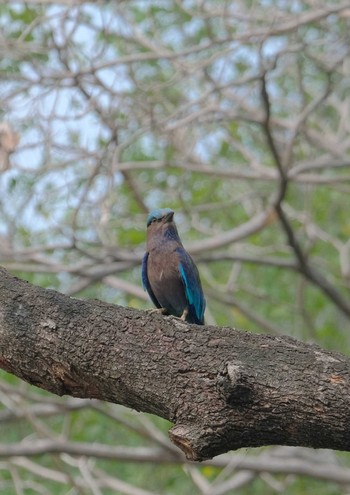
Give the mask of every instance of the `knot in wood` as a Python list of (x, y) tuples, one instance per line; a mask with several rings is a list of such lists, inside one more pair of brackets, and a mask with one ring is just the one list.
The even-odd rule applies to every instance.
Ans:
[(217, 378), (217, 388), (219, 393), (224, 399), (227, 404), (234, 407), (241, 406), (246, 406), (252, 402), (253, 386), (249, 382), (249, 376), (245, 371), (243, 365), (236, 363), (226, 363), (223, 370), (220, 371)]

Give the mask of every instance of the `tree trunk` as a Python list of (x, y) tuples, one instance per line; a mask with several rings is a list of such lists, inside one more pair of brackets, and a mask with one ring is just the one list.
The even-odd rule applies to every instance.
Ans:
[(350, 450), (350, 424), (348, 420), (350, 401), (349, 373), (350, 359), (338, 353), (326, 351), (317, 346), (300, 342), (291, 338), (252, 334), (229, 328), (189, 325), (177, 319), (121, 307), (94, 300), (78, 300), (53, 291), (37, 287), (12, 276), (0, 267), (0, 367), (30, 383), (56, 394), (100, 399), (158, 415), (175, 423), (169, 433), (171, 439), (192, 460), (204, 460), (232, 449), (277, 444)]

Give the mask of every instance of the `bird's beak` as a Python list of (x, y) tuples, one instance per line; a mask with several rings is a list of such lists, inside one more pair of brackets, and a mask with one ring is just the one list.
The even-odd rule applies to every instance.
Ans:
[(173, 219), (174, 213), (172, 210), (171, 212), (167, 213), (164, 218), (164, 219), (166, 223), (170, 223)]

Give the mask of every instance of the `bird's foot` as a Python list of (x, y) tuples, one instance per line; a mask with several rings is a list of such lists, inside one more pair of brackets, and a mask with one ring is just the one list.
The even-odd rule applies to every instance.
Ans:
[(180, 318), (182, 321), (186, 321), (186, 317), (187, 317), (189, 311), (188, 308), (185, 308), (185, 309), (182, 314)]
[(151, 308), (153, 309), (146, 310), (150, 315), (152, 314), (156, 314), (156, 313), (160, 314), (167, 315), (168, 313), (166, 309), (167, 308)]

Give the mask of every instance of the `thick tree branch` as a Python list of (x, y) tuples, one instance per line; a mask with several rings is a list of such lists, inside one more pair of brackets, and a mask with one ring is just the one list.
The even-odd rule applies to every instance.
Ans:
[(14, 277), (0, 268), (0, 364), (2, 368), (33, 384), (59, 395), (68, 394), (76, 397), (97, 398), (158, 415), (175, 423), (169, 433), (172, 441), (184, 451), (188, 459), (203, 460), (232, 449), (271, 444), (295, 445), (350, 450), (350, 431), (348, 417), (350, 402), (350, 359), (340, 354), (325, 351), (315, 345), (305, 344), (290, 338), (251, 334), (228, 328), (188, 325), (176, 319), (120, 307), (93, 300), (77, 300), (53, 291), (36, 287)]

